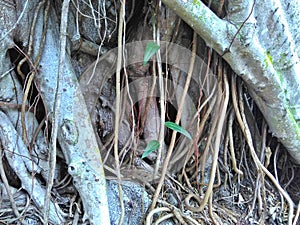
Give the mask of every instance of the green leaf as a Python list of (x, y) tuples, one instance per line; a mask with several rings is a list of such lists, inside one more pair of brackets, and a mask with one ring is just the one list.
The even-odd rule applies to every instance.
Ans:
[(167, 121), (169, 122), (165, 122), (165, 126), (180, 133), (184, 135), (191, 140), (192, 138), (189, 132), (180, 126), (173, 122)]
[(160, 46), (153, 42), (149, 42), (146, 47), (145, 53), (144, 56), (143, 65), (145, 66), (151, 57), (157, 52), (160, 47)]
[(147, 145), (145, 149), (143, 155), (142, 153), (142, 158), (145, 158), (146, 157), (154, 151), (158, 149), (160, 145), (159, 146), (159, 142), (155, 140), (151, 140)]

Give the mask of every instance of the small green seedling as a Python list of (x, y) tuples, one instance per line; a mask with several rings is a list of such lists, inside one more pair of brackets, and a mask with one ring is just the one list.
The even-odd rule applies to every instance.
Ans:
[(192, 138), (189, 132), (182, 127), (173, 122), (167, 121), (169, 122), (165, 122), (165, 126), (184, 135), (191, 140)]
[(155, 43), (156, 42), (149, 42), (146, 47), (146, 49), (144, 55), (143, 65), (145, 66), (151, 57), (157, 52), (160, 47), (160, 46)]
[[(167, 121), (169, 122), (165, 122), (165, 126), (184, 135), (191, 140), (192, 138), (189, 132), (180, 126), (173, 122)], [(143, 155), (142, 153), (142, 158), (144, 158), (146, 157), (153, 152), (158, 149), (160, 145), (158, 141), (156, 140), (151, 140), (147, 145), (145, 149)]]
[(144, 153), (143, 153), (141, 158), (145, 158), (146, 157), (154, 151), (158, 149), (159, 147), (160, 146), (158, 141), (156, 140), (151, 140), (147, 145), (145, 151), (144, 149)]

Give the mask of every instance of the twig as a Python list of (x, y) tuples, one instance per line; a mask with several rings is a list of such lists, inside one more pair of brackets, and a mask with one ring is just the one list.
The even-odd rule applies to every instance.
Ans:
[(221, 56), (222, 57), (227, 53), (231, 52), (230, 51), (230, 49), (234, 41), (241, 30), (252, 14), (254, 9), (255, 3), (256, 5), (256, 0), (254, 0), (253, 5), (252, 3), (252, 7), (249, 14), (245, 20), (243, 22), (237, 31), (232, 39), (228, 48), (226, 48), (224, 52)]
[(28, 0), (26, 0), (25, 5), (24, 3), (24, 7), (19, 17), (16, 22), (15, 22), (13, 27), (10, 29), (3, 35), (2, 36), (0, 39), (0, 42), (4, 41), (2, 40), (4, 39), (15, 29), (24, 15), (27, 8)]

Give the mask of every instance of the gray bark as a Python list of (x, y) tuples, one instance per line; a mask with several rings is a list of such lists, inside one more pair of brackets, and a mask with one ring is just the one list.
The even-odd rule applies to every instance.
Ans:
[[(68, 165), (68, 171), (73, 178), (74, 184), (81, 197), (83, 204), (85, 210), (83, 220), (89, 219), (91, 224), (105, 224), (109, 223), (109, 215), (107, 198), (106, 193), (106, 184), (102, 161), (94, 132), (90, 120), (88, 111), (75, 74), (73, 70), (69, 55), (66, 56), (62, 84), (62, 104), (60, 109), (60, 113), (58, 133), (58, 139)], [(45, 48), (41, 58), (40, 64), (44, 69), (37, 75), (37, 82), (45, 99), (46, 104), (51, 116), (53, 116), (55, 97), (55, 91), (57, 87), (58, 78), (57, 74), (59, 65), (59, 51), (57, 43), (59, 37), (56, 31), (55, 13), (51, 10), (47, 31)], [(40, 34), (35, 35), (36, 40), (40, 40)], [(38, 49), (35, 49), (34, 55), (36, 56)]]
[[(50, 14), (47, 25), (46, 42), (39, 63), (41, 71), (35, 78), (35, 82), (39, 87), (45, 101), (45, 105), (50, 119), (57, 114), (60, 114), (58, 125), (58, 139), (68, 165), (68, 171), (72, 175), (75, 186), (80, 194), (84, 208), (84, 215), (83, 220), (89, 219), (90, 224), (109, 224), (110, 222), (107, 199), (106, 188), (106, 182), (101, 158), (95, 135), (89, 118), (89, 114), (69, 57), (65, 57), (64, 69), (62, 75), (63, 79), (58, 81), (59, 52), (59, 39), (56, 16), (53, 9), (50, 6)], [(9, 61), (7, 50), (14, 47), (14, 41), (21, 41), (25, 47), (29, 45), (28, 38), (31, 34), (34, 41), (32, 56), (31, 60), (35, 61), (39, 51), (42, 36), (40, 31), (43, 31), (43, 10), (40, 10), (37, 14), (33, 13), (36, 9), (38, 1), (17, 1), (16, 5), (0, 4), (0, 30), (2, 31), (0, 39), (0, 75), (0, 94), (1, 92), (0, 100), (9, 103), (14, 103), (14, 96), (15, 92), (13, 88), (7, 89), (7, 84), (6, 80), (10, 77), (9, 73), (15, 73), (9, 69)], [(25, 159), (28, 163), (21, 163), (22, 158), (15, 154), (11, 154), (14, 150), (19, 151), (22, 149), (28, 150), (20, 137), (9, 122), (8, 118), (1, 114), (0, 141), (6, 148), (6, 156), (12, 169), (16, 172), (22, 183), (23, 188), (29, 193), (39, 209), (43, 211), (45, 210), (50, 212), (50, 221), (56, 224), (60, 224), (64, 221), (63, 214), (59, 208), (52, 201), (48, 210), (44, 203), (46, 191), (41, 186), (35, 178), (33, 179), (28, 171), (34, 170), (30, 167), (31, 162)], [(61, 88), (62, 103), (60, 109), (60, 113), (54, 112), (55, 96), (58, 82), (60, 82)], [(31, 33), (31, 25), (35, 15), (37, 20), (35, 30)], [(19, 139), (17, 149), (14, 149), (14, 143)], [(10, 96), (4, 96), (7, 91), (11, 89)], [(21, 98), (16, 103), (21, 104)], [(32, 181), (34, 186), (32, 191)], [(36, 170), (40, 167), (35, 166)]]

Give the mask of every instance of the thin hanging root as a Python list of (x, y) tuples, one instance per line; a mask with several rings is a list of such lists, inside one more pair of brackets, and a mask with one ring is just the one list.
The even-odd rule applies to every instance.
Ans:
[(223, 7), (225, 2), (225, 0), (220, 0), (219, 2), (219, 6), (217, 11), (217, 15), (220, 16), (222, 12)]
[(243, 175), (243, 172), (237, 168), (236, 160), (235, 155), (233, 139), (232, 127), (234, 116), (234, 111), (231, 110), (230, 117), (229, 115), (228, 128), (229, 143), (231, 158), (233, 169), (235, 172), (241, 175)]
[(154, 213), (171, 212), (161, 216), (160, 217), (160, 218), (156, 220), (154, 224), (156, 225), (160, 224), (170, 218), (175, 217), (178, 221), (179, 224), (187, 225), (189, 224), (200, 225), (200, 223), (196, 220), (190, 216), (189, 216), (184, 213), (179, 209), (173, 205), (172, 205), (167, 202), (162, 200), (162, 201), (159, 202), (165, 207), (157, 208), (155, 209), (150, 212), (146, 219), (146, 225), (152, 224), (151, 223), (151, 221), (154, 214)]
[(300, 209), (300, 203), (299, 201), (296, 213), (294, 219), (293, 225), (297, 225), (298, 217), (299, 219)]
[(215, 225), (219, 225), (219, 223), (214, 214), (212, 207), (212, 193), (209, 198), (209, 214), (212, 220)]
[[(44, 206), (43, 218), (45, 224), (48, 224), (49, 217), (50, 213), (48, 209), (50, 208), (51, 200), (51, 191), (54, 184), (54, 179), (56, 166), (57, 144), (58, 129), (59, 125), (61, 107), (62, 91), (63, 76), (64, 72), (64, 67), (66, 59), (66, 48), (67, 42), (66, 37), (68, 21), (69, 4), (69, 0), (64, 0), (62, 4), (61, 20), (60, 29), (60, 35), (59, 58), (59, 62), (57, 78), (55, 94), (54, 100), (54, 104), (53, 108), (54, 112), (52, 120), (51, 139), (51, 146), (52, 148), (50, 152), (49, 159), (49, 163), (48, 180), (45, 197)], [(44, 23), (43, 32), (44, 36), (41, 41), (41, 44), (38, 55), (42, 53), (41, 48), (43, 48), (44, 43), (45, 33), (47, 29)], [(47, 14), (44, 22), (47, 22), (48, 16), (49, 4), (49, 0), (48, 2), (46, 14)], [(35, 73), (30, 74), (30, 79), (33, 79)], [(40, 59), (40, 56), (37, 56), (36, 63), (38, 63)], [(23, 105), (25, 101), (23, 97)], [(23, 110), (22, 115), (23, 117)]]
[[(199, 97), (198, 104), (198, 111), (199, 111), (198, 115), (197, 137), (195, 138), (199, 139), (203, 131), (203, 129), (210, 113), (214, 107), (217, 106), (216, 108), (220, 108), (218, 106), (219, 106), (221, 99), (218, 91), (218, 95), (214, 94), (214, 99), (212, 104), (210, 104), (208, 109), (202, 119), (202, 122), (200, 119), (200, 110), (201, 108), (200, 103), (200, 99)], [(207, 158), (208, 152), (209, 147), (213, 136), (217, 121), (217, 117), (218, 116), (214, 115), (213, 120), (207, 140), (203, 154), (201, 158), (201, 167), (202, 165), (201, 171), (205, 171), (205, 163)], [(209, 72), (209, 68), (211, 63), (211, 51), (208, 51), (208, 60), (206, 74), (205, 76), (207, 77)], [(201, 178), (201, 182), (204, 183), (204, 175), (202, 172)], [(215, 84), (211, 95), (215, 92), (215, 88), (217, 88), (217, 84)], [(214, 104), (215, 103), (216, 100), (216, 105)], [(202, 89), (201, 92), (199, 93), (202, 93)]]
[(32, 53), (33, 45), (33, 40), (36, 22), (37, 18), (40, 8), (45, 2), (45, 0), (42, 2), (40, 2), (36, 9), (33, 21), (31, 28), (29, 45), (28, 56), (24, 57), (19, 63), (17, 67), (17, 71), (21, 76), (24, 81), (26, 76), (22, 73), (21, 68), (21, 67), (27, 59), (28, 60), (30, 61), (34, 70), (35, 71), (32, 71), (27, 81), (22, 101), (21, 113), (22, 131), (22, 138), (25, 144), (27, 144), (27, 139), (26, 124), (25, 119), (26, 103), (28, 96), (30, 88), (31, 87), (36, 73), (35, 69), (39, 63), (43, 50), (45, 42), (46, 36), (47, 24), (48, 20), (48, 16), (50, 5), (50, 1), (48, 1), (46, 7), (44, 15), (43, 29), (41, 41), (40, 45), (39, 50), (34, 63), (31, 62), (30, 57)]
[[(224, 97), (222, 103), (222, 107), (219, 113), (219, 118), (215, 137), (214, 148), (211, 170), (210, 174), (210, 178), (205, 195), (200, 207), (202, 211), (203, 210), (209, 199), (210, 195), (212, 195), (213, 189), (213, 185), (215, 180), (215, 176), (217, 167), (218, 160), (218, 156), (222, 133), (222, 129), (224, 124), (225, 118), (226, 113), (229, 100), (229, 86), (226, 72), (224, 70), (224, 94), (223, 92)], [(221, 85), (222, 85), (221, 79), (222, 73), (222, 64), (220, 63), (218, 68), (219, 82), (218, 95), (222, 95), (221, 91), (222, 89)]]
[[(250, 131), (245, 117), (243, 103), (239, 104), (240, 108), (240, 110), (239, 111), (237, 100), (236, 82), (235, 78), (233, 78), (231, 83), (232, 89), (232, 98), (235, 111), (237, 119), (248, 145), (252, 157), (259, 173), (260, 173), (264, 172), (269, 178), (276, 187), (281, 194), (283, 195), (287, 202), (289, 207), (288, 218), (288, 225), (292, 225), (294, 209), (294, 204), (288, 193), (283, 189), (275, 178), (260, 161), (256, 153), (254, 148)], [(240, 90), (240, 94), (241, 96), (241, 92)]]
[(190, 222), (189, 224), (200, 225), (200, 223), (195, 220), (195, 219), (190, 216), (183, 214), (182, 213), (182, 217), (186, 220)]
[[(204, 129), (204, 127), (214, 107), (216, 99), (215, 91), (216, 87), (216, 84), (215, 84), (210, 94), (204, 102), (200, 105), (200, 97), (198, 102), (199, 106), (195, 115), (193, 119), (193, 122), (197, 117), (197, 129), (196, 134), (193, 140), (198, 140), (201, 136)], [(184, 164), (183, 162), (182, 170), (185, 170), (186, 165), (192, 156), (195, 152), (195, 148), (190, 147), (190, 146), (195, 144), (196, 143), (191, 143), (189, 147), (188, 148), (189, 150), (186, 154), (186, 151), (182, 151), (173, 157), (171, 163), (170, 161), (170, 165), (174, 165), (176, 162), (182, 158), (184, 159)], [(200, 119), (200, 113), (203, 108), (210, 101), (211, 101), (201, 120)], [(184, 142), (182, 142), (182, 145), (184, 145)], [(203, 172), (204, 168), (203, 166), (202, 170)], [(181, 147), (182, 146), (178, 147), (181, 148)]]
[[(180, 210), (172, 206), (171, 206), (172, 207), (171, 209), (173, 214), (176, 218), (177, 220), (178, 218), (179, 223), (184, 225), (188, 225), (185, 221), (183, 217), (182, 218), (182, 214)], [(154, 223), (158, 225), (160, 223)]]
[(160, 217), (156, 220), (154, 224), (157, 225), (163, 222), (164, 221), (165, 221), (172, 218), (173, 216), (174, 218), (174, 214), (173, 213), (169, 213), (165, 215)]
[(171, 210), (167, 207), (160, 207), (162, 208), (157, 208), (153, 209), (149, 212), (147, 216), (145, 225), (151, 225), (151, 221), (154, 214), (156, 213), (167, 212), (171, 212)]
[(237, 224), (238, 220), (235, 218), (239, 217), (239, 216), (229, 209), (226, 209), (228, 208), (222, 206), (218, 206), (219, 208), (220, 210), (220, 208), (225, 211), (224, 215), (225, 213), (229, 218), (230, 216), (230, 219), (235, 223), (233, 224)]
[(123, 0), (121, 3), (120, 9), (118, 37), (118, 55), (117, 59), (116, 78), (116, 102), (115, 117), (114, 138), (114, 151), (115, 163), (117, 174), (119, 197), (121, 209), (121, 213), (119, 221), (119, 225), (122, 225), (123, 223), (125, 213), (125, 209), (123, 199), (121, 180), (120, 165), (118, 147), (119, 123), (120, 119), (120, 102), (121, 98), (120, 89), (121, 88), (120, 81), (121, 83), (120, 77), (120, 73), (122, 65), (122, 61), (123, 47), (122, 43), (123, 33), (123, 27), (125, 16), (125, 0)]
[(202, 200), (200, 198), (198, 195), (191, 193), (187, 195), (184, 201), (186, 208), (192, 212), (200, 212), (202, 209), (199, 207), (191, 206), (190, 201), (192, 198), (196, 200), (200, 206)]
[[(195, 57), (196, 59), (197, 40), (197, 36), (196, 32), (194, 32), (193, 41), (192, 52), (192, 56), (190, 62), (188, 73), (185, 85), (183, 90), (182, 97), (181, 101), (180, 101), (176, 117), (175, 122), (178, 125), (181, 118), (182, 111), (184, 104), (185, 99), (190, 83), (191, 80), (194, 67)], [(178, 133), (174, 130), (172, 134), (171, 140), (163, 166), (160, 179), (158, 185), (154, 194), (152, 204), (151, 203), (150, 209), (154, 209), (156, 204), (162, 187), (164, 182), (170, 160), (174, 147), (176, 139), (176, 134)]]
[(192, 190), (193, 190), (193, 188), (188, 177), (185, 169), (183, 169), (182, 172), (182, 174), (185, 180), (188, 187)]
[[(164, 98), (165, 100), (165, 91), (166, 91), (163, 83), (162, 65), (160, 52), (160, 48), (156, 53), (157, 62), (158, 82), (159, 86), (160, 98), (160, 108), (161, 112), (160, 121), (160, 128), (158, 142), (159, 140), (159, 147), (157, 151), (157, 157), (155, 165), (154, 176), (154, 177), (158, 175), (159, 168), (161, 165), (163, 150), (165, 134), (164, 132), (165, 114), (166, 114), (165, 103)], [(153, 33), (153, 39), (156, 40), (158, 45), (160, 45), (160, 23), (161, 17), (160, 19), (160, 14), (159, 12), (157, 15), (157, 27), (155, 30), (155, 25), (153, 22), (153, 28), (154, 26)], [(158, 11), (160, 12), (161, 10), (161, 1), (158, 1)], [(153, 76), (156, 73), (155, 64), (153, 64), (153, 69), (154, 73)], [(156, 202), (155, 197), (154, 200), (152, 203), (151, 208), (154, 208), (154, 204), (153, 202)]]
[(21, 70), (21, 67), (25, 62), (27, 60), (33, 64), (31, 61), (30, 56), (31, 58), (33, 47), (34, 33), (37, 20), (40, 9), (45, 2), (45, 0), (42, 0), (38, 5), (35, 10), (35, 13), (33, 18), (31, 27), (30, 32), (28, 48), (28, 52), (26, 55), (24, 54), (25, 57), (18, 63), (17, 67), (17, 71), (20, 76), (21, 76), (24, 81), (26, 77)]
[[(202, 164), (201, 167), (202, 165), (201, 172), (202, 170), (201, 179), (201, 183), (204, 183), (204, 179), (205, 163), (206, 162), (209, 150), (209, 148), (211, 145), (212, 140), (215, 133), (215, 131), (218, 121), (219, 115), (218, 117), (219, 113), (220, 112), (216, 112), (213, 117), (212, 125), (211, 125), (209, 134), (208, 135), (207, 140), (203, 154), (201, 158), (202, 158), (200, 163)], [(218, 91), (216, 103), (214, 106), (214, 107), (218, 109), (222, 107), (220, 105), (221, 99), (221, 97), (222, 93)], [(201, 125), (206, 125), (203, 123), (201, 123)], [(213, 109), (213, 106), (212, 107), (211, 109)], [(209, 115), (208, 113), (207, 115)]]
[(0, 149), (0, 176), (3, 183), (6, 189), (7, 194), (9, 197), (10, 202), (14, 213), (15, 215), (18, 219), (22, 217), (21, 216), (19, 212), (15, 201), (12, 193), (11, 193), (9, 184), (3, 165), (3, 158), (4, 154), (2, 149)]

